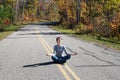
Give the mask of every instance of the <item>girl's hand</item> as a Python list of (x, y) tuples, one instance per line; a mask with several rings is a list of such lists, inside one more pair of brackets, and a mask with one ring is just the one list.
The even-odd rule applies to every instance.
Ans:
[(77, 52), (75, 52), (70, 55), (77, 55)]
[(46, 54), (46, 56), (52, 56), (52, 54)]
[(77, 55), (77, 52), (75, 52), (74, 55)]

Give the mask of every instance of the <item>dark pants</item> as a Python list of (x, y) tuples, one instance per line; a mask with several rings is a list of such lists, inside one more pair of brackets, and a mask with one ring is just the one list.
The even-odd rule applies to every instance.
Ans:
[(71, 55), (67, 54), (66, 56), (62, 57), (58, 57), (54, 55), (51, 57), (54, 62), (56, 63), (60, 63), (60, 64), (64, 63), (69, 59), (71, 58)]

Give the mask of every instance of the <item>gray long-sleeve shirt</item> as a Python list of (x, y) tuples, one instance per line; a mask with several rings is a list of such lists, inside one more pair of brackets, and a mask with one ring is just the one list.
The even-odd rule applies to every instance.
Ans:
[(54, 54), (58, 57), (62, 57), (64, 55), (62, 55), (64, 51), (66, 55), (67, 54), (68, 54), (65, 46), (63, 45), (57, 46), (59, 45), (55, 45), (54, 47), (53, 54)]

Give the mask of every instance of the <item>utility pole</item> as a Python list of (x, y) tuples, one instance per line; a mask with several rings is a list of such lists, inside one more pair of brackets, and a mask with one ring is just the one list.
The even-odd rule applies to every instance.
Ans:
[(24, 13), (26, 1), (24, 0), (23, 0), (22, 4), (23, 2), (23, 6), (22, 15), (22, 23), (24, 21), (25, 13)]
[(16, 15), (15, 15), (17, 22), (19, 19), (19, 0), (16, 0), (16, 6), (15, 4), (16, 8), (15, 6), (16, 10), (15, 8), (16, 12)]
[(77, 25), (80, 21), (80, 0), (76, 0), (76, 19)]
[(11, 17), (12, 21), (12, 25), (14, 22), (14, 8), (15, 10), (14, 6), (15, 8), (14, 1), (12, 1), (12, 19)]
[(25, 0), (23, 0), (23, 10), (22, 14), (24, 15), (24, 10), (25, 4)]

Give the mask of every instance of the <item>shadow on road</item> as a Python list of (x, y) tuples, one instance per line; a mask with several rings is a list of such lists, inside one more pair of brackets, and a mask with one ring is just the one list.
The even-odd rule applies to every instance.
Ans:
[(41, 32), (37, 33), (31, 33), (19, 34), (20, 35), (59, 35), (68, 34), (66, 33), (54, 32)]
[(57, 64), (52, 61), (50, 61), (48, 62), (40, 63), (27, 65), (24, 65), (23, 68), (30, 67), (36, 67), (48, 65), (55, 64)]
[(52, 25), (53, 26), (58, 25), (61, 23), (59, 22), (55, 21), (57, 22), (53, 21), (55, 22), (46, 22), (34, 23), (29, 23), (29, 25), (49, 25), (47, 26)]
[(78, 67), (120, 67), (120, 65), (81, 65), (79, 66), (75, 66)]

